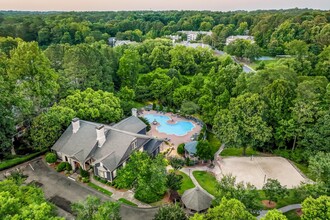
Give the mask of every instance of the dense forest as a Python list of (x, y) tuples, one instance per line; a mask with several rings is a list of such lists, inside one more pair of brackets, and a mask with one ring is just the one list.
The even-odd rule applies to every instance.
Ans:
[[(302, 165), (309, 166), (315, 185), (302, 185), (298, 192), (300, 197), (328, 195), (330, 187), (330, 32), (330, 11), (292, 9), (292, 10), (238, 12), (180, 11), (154, 12), (150, 11), (112, 12), (0, 12), (0, 162), (23, 155), (48, 151), (74, 117), (106, 124), (117, 122), (130, 114), (132, 108), (151, 104), (159, 110), (177, 112), (184, 115), (192, 115), (204, 121), (207, 126), (208, 133), (213, 133), (217, 139), (228, 147), (243, 148), (243, 154), (248, 147), (261, 152), (284, 156)], [(221, 200), (221, 205), (202, 215), (196, 215), (194, 219), (214, 219), (218, 214), (223, 215), (235, 205), (238, 214), (244, 215), (243, 219), (253, 219), (245, 209), (260, 210), (246, 205), (255, 201), (255, 195), (248, 196), (240, 186), (234, 186), (230, 198)], [(183, 44), (175, 44), (167, 36), (180, 34), (183, 40), (185, 35), (177, 31), (212, 31), (211, 35), (200, 34), (195, 40), (211, 47), (190, 47)], [(166, 183), (166, 177), (158, 178), (159, 170), (150, 168), (157, 178), (150, 180), (141, 178), (137, 189), (150, 192), (149, 186), (154, 184), (162, 197), (167, 188), (157, 186)], [(39, 205), (45, 207), (44, 215), (51, 219), (55, 219), (52, 206), (40, 195), (35, 202), (23, 200), (21, 206), (28, 204), (34, 207), (30, 212), (37, 213)], [(6, 184), (12, 185), (17, 192), (29, 190), (37, 194), (40, 190), (8, 180), (0, 184), (7, 191)], [(232, 35), (252, 35), (256, 43), (239, 40), (226, 46), (226, 38)], [(151, 167), (161, 166), (165, 170), (164, 159), (152, 163), (146, 155), (142, 155), (143, 162)], [(132, 42), (119, 46), (109, 45), (109, 37)], [(117, 178), (116, 184), (126, 188), (132, 187), (125, 175), (125, 179)], [(243, 72), (241, 61), (255, 67), (256, 71)], [(160, 208), (159, 216), (168, 209), (183, 212), (178, 207), (169, 207)], [(1, 197), (6, 200), (17, 196), (13, 190)], [(135, 179), (139, 166), (128, 166)], [(104, 204), (111, 210), (118, 212), (118, 205)], [(271, 62), (257, 60), (261, 56), (272, 57)], [(85, 210), (84, 204), (77, 204), (76, 211)], [(243, 206), (231, 197), (246, 201)], [(9, 215), (16, 214), (8, 209), (10, 202), (6, 205)], [(28, 210), (20, 210), (28, 215), (32, 216)], [(136, 157), (136, 164), (142, 164)], [(228, 52), (219, 54), (219, 50)]]
[[(290, 155), (305, 162), (314, 151), (329, 151), (330, 101), (330, 11), (325, 11), (292, 9), (279, 11), (229, 12), (207, 12), (179, 11), (157, 12), (73, 12), (61, 13), (57, 12), (39, 13), (17, 12), (1, 12), (0, 17), (0, 63), (1, 153), (2, 157), (9, 156), (12, 145), (12, 138), (17, 132), (15, 125), (26, 123), (30, 127), (18, 144), (17, 151), (48, 149), (75, 115), (83, 119), (107, 123), (118, 121), (127, 114), (136, 103), (156, 102), (170, 110), (186, 110), (202, 119), (215, 133), (222, 142), (234, 147), (242, 146), (254, 148), (261, 151), (290, 150)], [(249, 34), (254, 37), (261, 54), (270, 56), (287, 55), (268, 65), (260, 64), (257, 72), (244, 73), (241, 66), (228, 55), (216, 56), (211, 49), (186, 47), (182, 45), (174, 45), (172, 41), (161, 37), (175, 33), (180, 30), (191, 30), (212, 31), (212, 36), (200, 36), (199, 40), (217, 49), (231, 51), (225, 45), (226, 38), (231, 35)], [(138, 42), (134, 44), (112, 47), (108, 45), (108, 37)]]

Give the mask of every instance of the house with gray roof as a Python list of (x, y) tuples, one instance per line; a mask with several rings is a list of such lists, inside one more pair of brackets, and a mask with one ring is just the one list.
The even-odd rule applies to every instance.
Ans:
[(186, 143), (185, 143), (184, 147), (185, 153), (185, 157), (188, 157), (192, 159), (196, 159), (195, 156), (196, 158), (197, 147), (198, 141), (194, 141)]
[(132, 109), (132, 116), (129, 117), (112, 126), (102, 124), (78, 119), (78, 118), (73, 119), (71, 124), (64, 132), (51, 149), (56, 152), (59, 159), (63, 161), (69, 162), (74, 170), (79, 167), (81, 167), (86, 170), (92, 167), (95, 175), (105, 179), (111, 181), (116, 177), (118, 168), (125, 166), (131, 154), (136, 151), (144, 151), (153, 156), (157, 155), (160, 151), (160, 147), (163, 143), (163, 140), (154, 138), (150, 136), (146, 135), (146, 125), (138, 118), (136, 109)]

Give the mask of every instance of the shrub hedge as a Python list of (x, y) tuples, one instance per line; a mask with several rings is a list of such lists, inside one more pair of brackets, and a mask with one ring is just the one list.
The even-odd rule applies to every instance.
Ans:
[(57, 157), (55, 153), (49, 152), (51, 153), (47, 153), (45, 157), (46, 162), (49, 163), (55, 163), (57, 161)]

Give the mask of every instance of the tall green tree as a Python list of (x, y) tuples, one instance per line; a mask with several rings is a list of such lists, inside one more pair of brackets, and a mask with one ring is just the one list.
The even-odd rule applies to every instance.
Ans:
[(276, 209), (274, 209), (269, 211), (268, 211), (265, 216), (260, 219), (262, 220), (287, 220), (287, 217), (281, 212)]
[(264, 183), (263, 189), (267, 198), (268, 198), (269, 202), (270, 205), (271, 201), (277, 202), (280, 199), (284, 197), (287, 193), (286, 187), (281, 185), (279, 181), (275, 179), (271, 179), (269, 178), (265, 184)]
[[(14, 127), (15, 121), (13, 113), (13, 112), (9, 110), (11, 109), (14, 103), (14, 98), (12, 94), (10, 93), (10, 89), (8, 89), (8, 85), (10, 88), (9, 82), (5, 80), (3, 76), (1, 75), (5, 75), (5, 71), (0, 64), (0, 94), (1, 94), (0, 99), (0, 137), (1, 142), (0, 145), (0, 155), (3, 156), (8, 153), (10, 148), (12, 145), (12, 138), (14, 134), (15, 130)], [(2, 59), (0, 57), (0, 63)]]
[(187, 220), (188, 218), (186, 214), (183, 210), (179, 205), (173, 204), (175, 205), (169, 205), (160, 207), (154, 218), (154, 220)]
[(138, 74), (140, 73), (141, 66), (140, 62), (141, 58), (137, 50), (133, 49), (126, 49), (124, 52), (123, 56), (120, 58), (119, 63), (119, 68), (117, 73), (120, 78), (121, 82), (121, 87), (126, 86), (129, 88), (134, 88), (136, 84), (138, 78)]
[(166, 180), (167, 182), (165, 164), (164, 158), (160, 155), (153, 159), (150, 156), (143, 152), (137, 152), (131, 155), (130, 160), (124, 168), (120, 169), (114, 183), (119, 188), (135, 188), (135, 197), (141, 201), (148, 203), (154, 202), (159, 200), (164, 194), (166, 190)]
[(84, 90), (88, 88), (91, 88), (95, 90), (102, 90), (112, 92), (114, 88), (113, 87), (113, 82), (112, 78), (114, 73), (109, 61), (98, 48), (85, 44), (81, 44), (72, 46), (64, 52), (63, 65), (64, 70), (61, 73), (61, 89), (64, 96), (68, 94), (68, 90), (73, 90), (77, 89)]
[(39, 113), (44, 108), (49, 106), (54, 100), (59, 88), (59, 86), (57, 82), (58, 76), (51, 67), (50, 62), (38, 46), (37, 42), (19, 42), (18, 47), (11, 51), (8, 69), (9, 78), (16, 83), (15, 87), (16, 87), (15, 91), (27, 102), (31, 103), (31, 107), (27, 113), (31, 115)]
[(324, 47), (323, 51), (318, 55), (318, 63), (316, 64), (316, 68), (315, 68), (318, 75), (324, 76), (328, 78), (329, 81), (330, 79), (330, 46), (326, 46), (328, 47)]
[(204, 214), (196, 214), (191, 218), (189, 219), (194, 220), (211, 220), (215, 219), (230, 220), (254, 220), (255, 218), (254, 216), (247, 211), (243, 203), (236, 199), (229, 199), (223, 198), (220, 203), (220, 204), (216, 206), (213, 208), (208, 209), (208, 211)]
[(192, 53), (193, 49), (185, 47), (186, 46), (177, 46), (170, 50), (171, 62), (170, 67), (178, 70), (181, 74), (186, 75), (194, 75), (196, 70), (197, 66), (195, 62), (194, 57)]
[(83, 91), (76, 90), (73, 94), (68, 96), (60, 101), (58, 105), (64, 107), (72, 109), (80, 119), (98, 122), (101, 123), (109, 123), (119, 121), (123, 115), (123, 111), (120, 105), (120, 98), (115, 97), (113, 93), (105, 92), (100, 90), (96, 91), (90, 88)]
[(319, 219), (330, 219), (330, 204), (330, 197), (328, 196), (320, 196), (319, 198), (315, 199), (311, 197), (308, 198), (303, 201), (302, 206), (302, 210), (303, 214), (301, 217), (302, 220)]
[(264, 102), (261, 100), (259, 95), (257, 94), (246, 93), (246, 94), (231, 99), (229, 105), (228, 109), (220, 110), (215, 117), (213, 130), (221, 142), (233, 147), (243, 147), (243, 153), (245, 156), (246, 148), (249, 147), (256, 148), (257, 146), (261, 146), (270, 140), (271, 134), (272, 129), (269, 127), (264, 119), (266, 106)]
[(74, 118), (76, 114), (75, 111), (70, 108), (55, 105), (46, 112), (40, 114), (40, 115), (33, 119), (32, 125), (30, 131), (30, 135), (32, 142), (32, 146), (36, 149), (40, 150), (47, 149), (53, 145), (67, 127), (72, 119)]
[(206, 140), (201, 140), (203, 141), (199, 141), (196, 148), (197, 149), (196, 154), (199, 158), (199, 159), (204, 160), (212, 160), (213, 162), (214, 157), (214, 153), (212, 147), (208, 141)]
[(308, 167), (312, 175), (319, 181), (324, 182), (327, 186), (329, 190), (330, 188), (330, 154), (329, 152), (325, 153), (323, 152), (319, 152), (315, 155), (310, 157), (309, 162), (309, 167)]
[(23, 185), (22, 186), (20, 182), (16, 182), (12, 179), (8, 179), (0, 182), (0, 216), (4, 219), (16, 219), (21, 220), (25, 219), (54, 220), (61, 220), (64, 218), (56, 217), (54, 210), (54, 206), (47, 202), (41, 189), (36, 187), (32, 185)]
[(72, 209), (75, 214), (76, 214), (77, 218), (77, 220), (83, 220), (87, 219), (96, 220), (105, 220), (103, 219), (119, 220), (121, 219), (119, 211), (120, 211), (120, 207), (119, 203), (115, 202), (105, 201), (107, 202), (102, 202), (99, 198), (91, 196), (88, 196), (85, 201), (78, 202), (72, 204)]
[(175, 174), (174, 172), (170, 172), (166, 177), (167, 178), (167, 182), (166, 183), (168, 188), (173, 191), (177, 191), (177, 190), (181, 189), (182, 182), (183, 176)]
[(216, 192), (215, 199), (213, 202), (214, 205), (220, 205), (223, 198), (232, 199), (236, 199), (243, 203), (246, 208), (249, 212), (254, 214), (258, 214), (262, 207), (260, 203), (260, 196), (258, 191), (256, 187), (248, 183), (249, 184), (245, 184), (242, 182), (236, 183), (236, 177), (235, 177), (231, 175), (225, 175), (218, 183)]

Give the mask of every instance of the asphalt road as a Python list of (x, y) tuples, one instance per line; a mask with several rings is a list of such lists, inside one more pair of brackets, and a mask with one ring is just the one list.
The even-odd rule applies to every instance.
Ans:
[[(84, 200), (88, 195), (96, 196), (100, 198), (104, 201), (114, 201), (112, 198), (105, 195), (80, 183), (74, 181), (69, 179), (65, 176), (60, 174), (49, 168), (41, 158), (40, 159), (34, 160), (29, 163), (26, 163), (10, 169), (12, 170), (20, 167), (23, 171), (24, 174), (28, 175), (26, 182), (28, 183), (33, 181), (38, 182), (42, 184), (41, 188), (42, 188), (44, 192), (47, 199), (57, 196), (64, 198), (72, 203)], [(141, 208), (133, 207), (125, 205), (121, 205), (120, 213), (123, 220), (134, 220), (139, 219), (148, 220), (152, 220), (158, 208)], [(72, 215), (60, 209), (58, 213), (65, 217), (68, 219), (73, 219)], [(8, 171), (0, 171), (0, 179), (3, 179), (3, 174)], [(31, 165), (33, 168), (32, 170)]]

